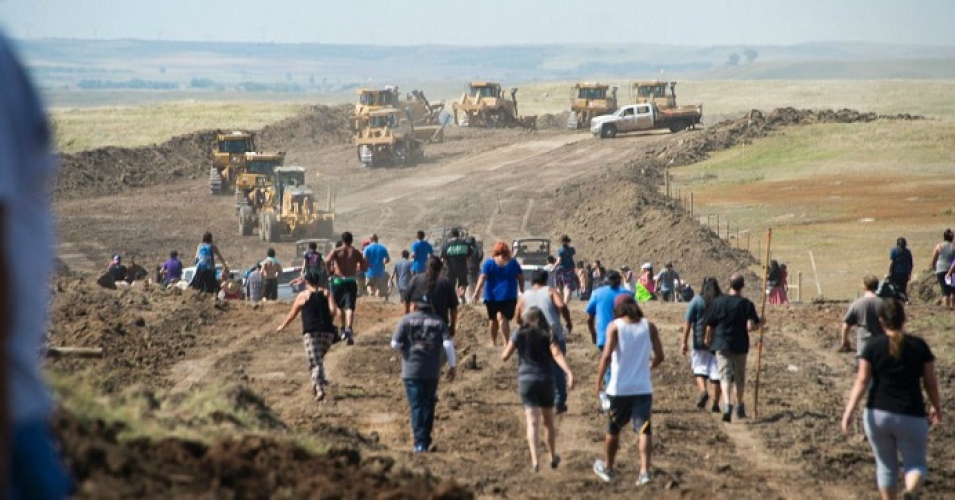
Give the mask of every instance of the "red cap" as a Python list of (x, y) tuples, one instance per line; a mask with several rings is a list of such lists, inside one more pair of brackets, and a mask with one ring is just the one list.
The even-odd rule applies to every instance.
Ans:
[(614, 303), (615, 308), (621, 304), (630, 302), (634, 303), (636, 302), (635, 298), (632, 294), (628, 293), (624, 293), (616, 296)]

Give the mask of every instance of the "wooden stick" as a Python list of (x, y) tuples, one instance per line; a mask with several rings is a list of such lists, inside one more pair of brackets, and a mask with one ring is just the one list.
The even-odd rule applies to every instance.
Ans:
[(51, 346), (47, 348), (47, 357), (64, 357), (87, 358), (103, 358), (103, 348), (68, 347), (55, 347)]
[(767, 299), (767, 292), (769, 270), (770, 250), (772, 230), (768, 227), (767, 232), (767, 243), (764, 270), (764, 274), (761, 291), (762, 296), (760, 312), (759, 339), (757, 345), (757, 355), (756, 376), (754, 396), (754, 417), (758, 419), (759, 415), (759, 394), (761, 365), (762, 343), (763, 339), (765, 311)]

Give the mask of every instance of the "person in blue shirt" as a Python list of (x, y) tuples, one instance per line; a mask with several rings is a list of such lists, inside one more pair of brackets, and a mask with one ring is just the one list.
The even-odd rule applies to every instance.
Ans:
[(412, 259), (412, 273), (417, 274), (424, 273), (427, 269), (428, 258), (433, 254), (433, 248), (431, 244), (425, 240), (425, 233), (422, 231), (418, 231), (416, 235), (417, 239), (410, 247)]
[(503, 241), (499, 241), (493, 246), (492, 257), (487, 259), (482, 266), (481, 274), (472, 296), (473, 303), (485, 285), (484, 300), (488, 317), (489, 332), (493, 346), (495, 347), (498, 331), (502, 332), (502, 342), (506, 344), (510, 336), (509, 322), (513, 320), (519, 294), (524, 292), (523, 270), (517, 260), (512, 258), (510, 247)]
[[(622, 277), (618, 271), (611, 270), (606, 273), (607, 286), (599, 287), (593, 291), (585, 310), (588, 316), (587, 323), (592, 339), (598, 351), (602, 352), (605, 344), (607, 327), (614, 319), (614, 301), (618, 295), (633, 293), (622, 287)], [(605, 385), (609, 383), (609, 370), (605, 378)]]
[(375, 296), (382, 297), (387, 301), (388, 295), (388, 275), (385, 269), (386, 264), (390, 263), (390, 256), (386, 247), (380, 243), (377, 234), (372, 234), (370, 238), (371, 243), (364, 249), (363, 254), (368, 268), (365, 274), (367, 281), (367, 288), (369, 296)]

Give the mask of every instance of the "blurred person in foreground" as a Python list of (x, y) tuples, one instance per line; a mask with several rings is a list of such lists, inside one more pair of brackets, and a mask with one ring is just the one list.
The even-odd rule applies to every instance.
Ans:
[[(0, 220), (2, 224), (0, 250), (0, 366), (3, 379), (0, 383), (0, 476), (0, 495), (13, 499), (58, 499), (66, 497), (70, 489), (70, 481), (62, 466), (48, 420), (53, 404), (43, 378), (38, 353), (44, 341), (49, 299), (48, 282), (53, 270), (55, 229), (50, 196), (56, 168), (55, 157), (51, 148), (51, 132), (38, 98), (23, 69), (14, 55), (7, 39), (0, 33)], [(13, 265), (19, 262), (31, 262), (30, 266)]]
[[(874, 337), (867, 343), (861, 355), (856, 379), (842, 419), (842, 430), (848, 434), (853, 426), (854, 414), (864, 392), (869, 393), (864, 415), (864, 430), (876, 459), (876, 474), (881, 499), (896, 499), (898, 494), (899, 456), (901, 454), (904, 479), (903, 499), (917, 498), (917, 491), (927, 475), (927, 446), (929, 426), (938, 425), (942, 419), (938, 382), (934, 366), (935, 357), (926, 342), (921, 338), (904, 333), (905, 315), (903, 301), (889, 297), (878, 304), (877, 313), (885, 335)], [(927, 412), (922, 392), (924, 387), (931, 404)]]

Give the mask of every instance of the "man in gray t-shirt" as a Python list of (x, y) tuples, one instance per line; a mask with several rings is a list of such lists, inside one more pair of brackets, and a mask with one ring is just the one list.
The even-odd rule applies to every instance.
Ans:
[(448, 328), (443, 319), (433, 313), (428, 298), (424, 294), (414, 305), (414, 311), (406, 315), (399, 321), (391, 341), (391, 347), (402, 352), (402, 375), (411, 412), (411, 421), (414, 438), (414, 449), (416, 453), (426, 451), (430, 448), (437, 388), (440, 372), (442, 347), (448, 360), (449, 368), (446, 379), (450, 382), (454, 380), (456, 360), (454, 348)]
[(844, 322), (841, 334), (840, 352), (851, 352), (852, 350), (848, 337), (849, 332), (852, 327), (856, 327), (857, 335), (856, 358), (860, 356), (868, 340), (873, 336), (885, 334), (878, 318), (877, 307), (883, 300), (875, 294), (879, 284), (879, 279), (873, 275), (866, 275), (863, 280), (863, 296), (856, 300), (850, 305), (844, 318)]

